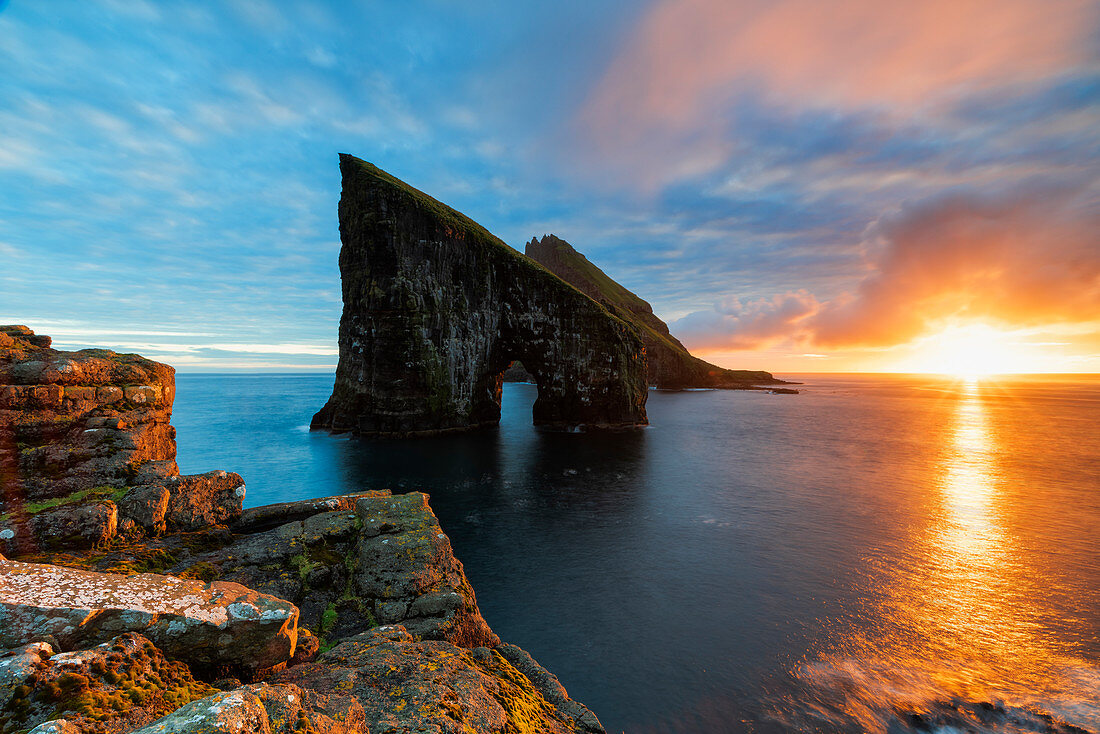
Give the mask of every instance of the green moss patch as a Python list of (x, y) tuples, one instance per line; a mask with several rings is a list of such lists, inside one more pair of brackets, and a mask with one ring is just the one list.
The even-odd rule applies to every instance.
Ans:
[(22, 509), (24, 514), (34, 515), (46, 510), (66, 505), (99, 500), (107, 500), (116, 501), (120, 499), (130, 490), (126, 487), (100, 486), (77, 491), (67, 496), (45, 500), (41, 502), (25, 502)]

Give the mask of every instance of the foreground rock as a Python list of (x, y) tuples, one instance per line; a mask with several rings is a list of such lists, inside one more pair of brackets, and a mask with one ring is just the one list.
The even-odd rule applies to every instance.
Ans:
[(0, 647), (17, 647), (47, 635), (56, 639), (65, 650), (105, 641), (124, 631), (140, 632), (170, 656), (207, 671), (228, 668), (253, 673), (283, 664), (293, 656), (297, 639), (298, 610), (288, 602), (233, 583), (217, 582), (211, 584), (151, 574), (128, 576), (98, 573), (42, 564), (0, 561)]
[(215, 693), (212, 687), (195, 679), (183, 663), (168, 660), (148, 639), (138, 634), (125, 633), (91, 649), (61, 653), (45, 642), (38, 642), (0, 654), (0, 732), (26, 731), (30, 727), (41, 726), (34, 731), (59, 733), (125, 732), (152, 722), (186, 704)]
[[(21, 327), (0, 328), (0, 467), (3, 484), (0, 548), (18, 560), (0, 557), (0, 650), (0, 711), (0, 733), (32, 731), (36, 734), (123, 734), (141, 726), (143, 732), (432, 732), (602, 731), (593, 715), (568, 697), (558, 682), (520, 649), (501, 644), (481, 616), (472, 590), (423, 494), (377, 491), (242, 510), (244, 487), (239, 475), (220, 471), (182, 478), (175, 467), (171, 425), (170, 367), (104, 351), (61, 353), (49, 349), (49, 340)], [(89, 380), (131, 381), (159, 382), (160, 391), (133, 391), (130, 384), (86, 385)], [(204, 683), (226, 673), (254, 681), (284, 669), (288, 677), (245, 687), (237, 678)], [(298, 628), (299, 612), (293, 600), (323, 639)], [(403, 623), (337, 644), (383, 622)], [(322, 651), (333, 646), (342, 653), (331, 660)]]
[[(533, 239), (526, 245), (525, 254), (600, 304), (617, 317), (634, 326), (644, 342), (646, 352), (648, 384), (664, 389), (709, 388), (743, 389), (764, 385), (787, 384), (764, 371), (730, 370), (711, 364), (691, 355), (681, 342), (671, 334), (667, 325), (654, 314), (650, 304), (608, 276), (568, 243), (553, 235), (547, 235), (539, 239)], [(518, 382), (522, 376), (517, 374), (512, 377)]]
[(331, 640), (363, 631), (376, 624), (399, 623), (423, 639), (441, 639), (466, 648), (500, 643), (478, 611), (475, 594), (428, 504), (428, 497), (420, 492), (390, 497), (389, 492), (371, 492), (259, 508), (242, 517), (242, 527), (266, 527), (277, 520), (301, 517), (266, 531), (244, 536), (219, 551), (189, 558), (187, 563), (209, 563), (219, 576), (294, 602), (301, 608), (302, 624)]
[(351, 696), (319, 696), (311, 693), (308, 705), (302, 690), (293, 684), (271, 685), (261, 683), (222, 692), (182, 707), (168, 716), (139, 730), (134, 734), (293, 734), (308, 732), (328, 734), (370, 734), (363, 724), (365, 718), (361, 707)]
[(170, 422), (175, 389), (173, 368), (132, 354), (119, 354), (98, 348), (67, 353), (50, 348), (51, 340), (22, 326), (0, 326), (0, 551), (10, 555), (99, 546), (118, 536), (156, 535), (169, 529), (190, 530), (235, 520), (241, 513), (245, 489), (241, 476), (223, 471), (180, 477), (176, 461), (175, 431)]
[(589, 298), (500, 241), (475, 222), (368, 163), (348, 155), (340, 155), (343, 189), (340, 203), (341, 267), (344, 307), (339, 336), (340, 357), (332, 396), (311, 422), (313, 427), (364, 434), (418, 434), (498, 424), (500, 417), (501, 373), (518, 358), (533, 375), (540, 392), (533, 409), (534, 423), (556, 427), (645, 425), (645, 364), (642, 343), (632, 329)]
[(548, 696), (498, 650), (481, 647), (466, 650), (441, 641), (417, 641), (401, 626), (384, 626), (345, 640), (312, 663), (295, 667), (275, 676), (278, 682), (295, 684), (307, 691), (337, 691), (352, 696), (362, 707), (369, 732), (418, 732), (424, 734), (460, 732), (544, 732), (556, 734), (604, 731), (595, 716), (583, 706), (568, 699), (559, 683)]

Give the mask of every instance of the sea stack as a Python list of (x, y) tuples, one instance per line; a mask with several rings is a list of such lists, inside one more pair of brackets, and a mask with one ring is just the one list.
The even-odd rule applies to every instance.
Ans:
[(501, 374), (516, 359), (533, 374), (539, 393), (533, 409), (534, 423), (558, 428), (639, 426), (646, 424), (646, 369), (644, 347), (634, 329), (596, 302), (502, 242), (477, 223), (365, 161), (343, 153), (340, 158), (343, 186), (339, 212), (342, 247), (340, 257), (344, 308), (339, 331), (340, 355), (332, 397), (313, 418), (312, 427), (364, 435), (415, 435), (496, 425), (500, 420)]

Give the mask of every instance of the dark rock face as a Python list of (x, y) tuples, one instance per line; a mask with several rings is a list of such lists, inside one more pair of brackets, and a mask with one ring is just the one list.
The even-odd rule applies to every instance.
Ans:
[(342, 246), (340, 258), (344, 308), (339, 335), (340, 355), (333, 395), (312, 421), (312, 427), (363, 434), (406, 435), (495, 425), (500, 421), (501, 373), (517, 358), (531, 371), (540, 393), (533, 409), (534, 423), (556, 427), (622, 427), (646, 424), (645, 360), (642, 345), (633, 329), (595, 302), (512, 249), (471, 220), (368, 163), (348, 155), (341, 155), (343, 190), (339, 209)]
[(612, 279), (568, 243), (553, 235), (546, 235), (541, 240), (533, 238), (526, 246), (525, 254), (602, 305), (615, 316), (636, 327), (644, 342), (648, 364), (647, 383), (663, 389), (705, 388), (742, 388), (759, 385), (785, 384), (765, 371), (731, 370), (713, 365), (691, 355), (679, 340), (672, 336), (667, 325), (653, 313), (650, 304)]

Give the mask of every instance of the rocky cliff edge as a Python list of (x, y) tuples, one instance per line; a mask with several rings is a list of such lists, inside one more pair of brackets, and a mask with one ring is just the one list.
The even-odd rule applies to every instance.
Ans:
[(0, 733), (66, 734), (243, 732), (349, 734), (371, 732), (603, 732), (598, 720), (523, 650), (500, 642), (481, 616), (473, 591), (423, 493), (397, 495), (381, 490), (241, 510), (245, 488), (240, 476), (221, 470), (191, 477), (178, 474), (171, 416), (174, 387), (172, 368), (140, 357), (101, 350), (62, 352), (26, 327), (0, 326), (0, 542), (0, 670)]

